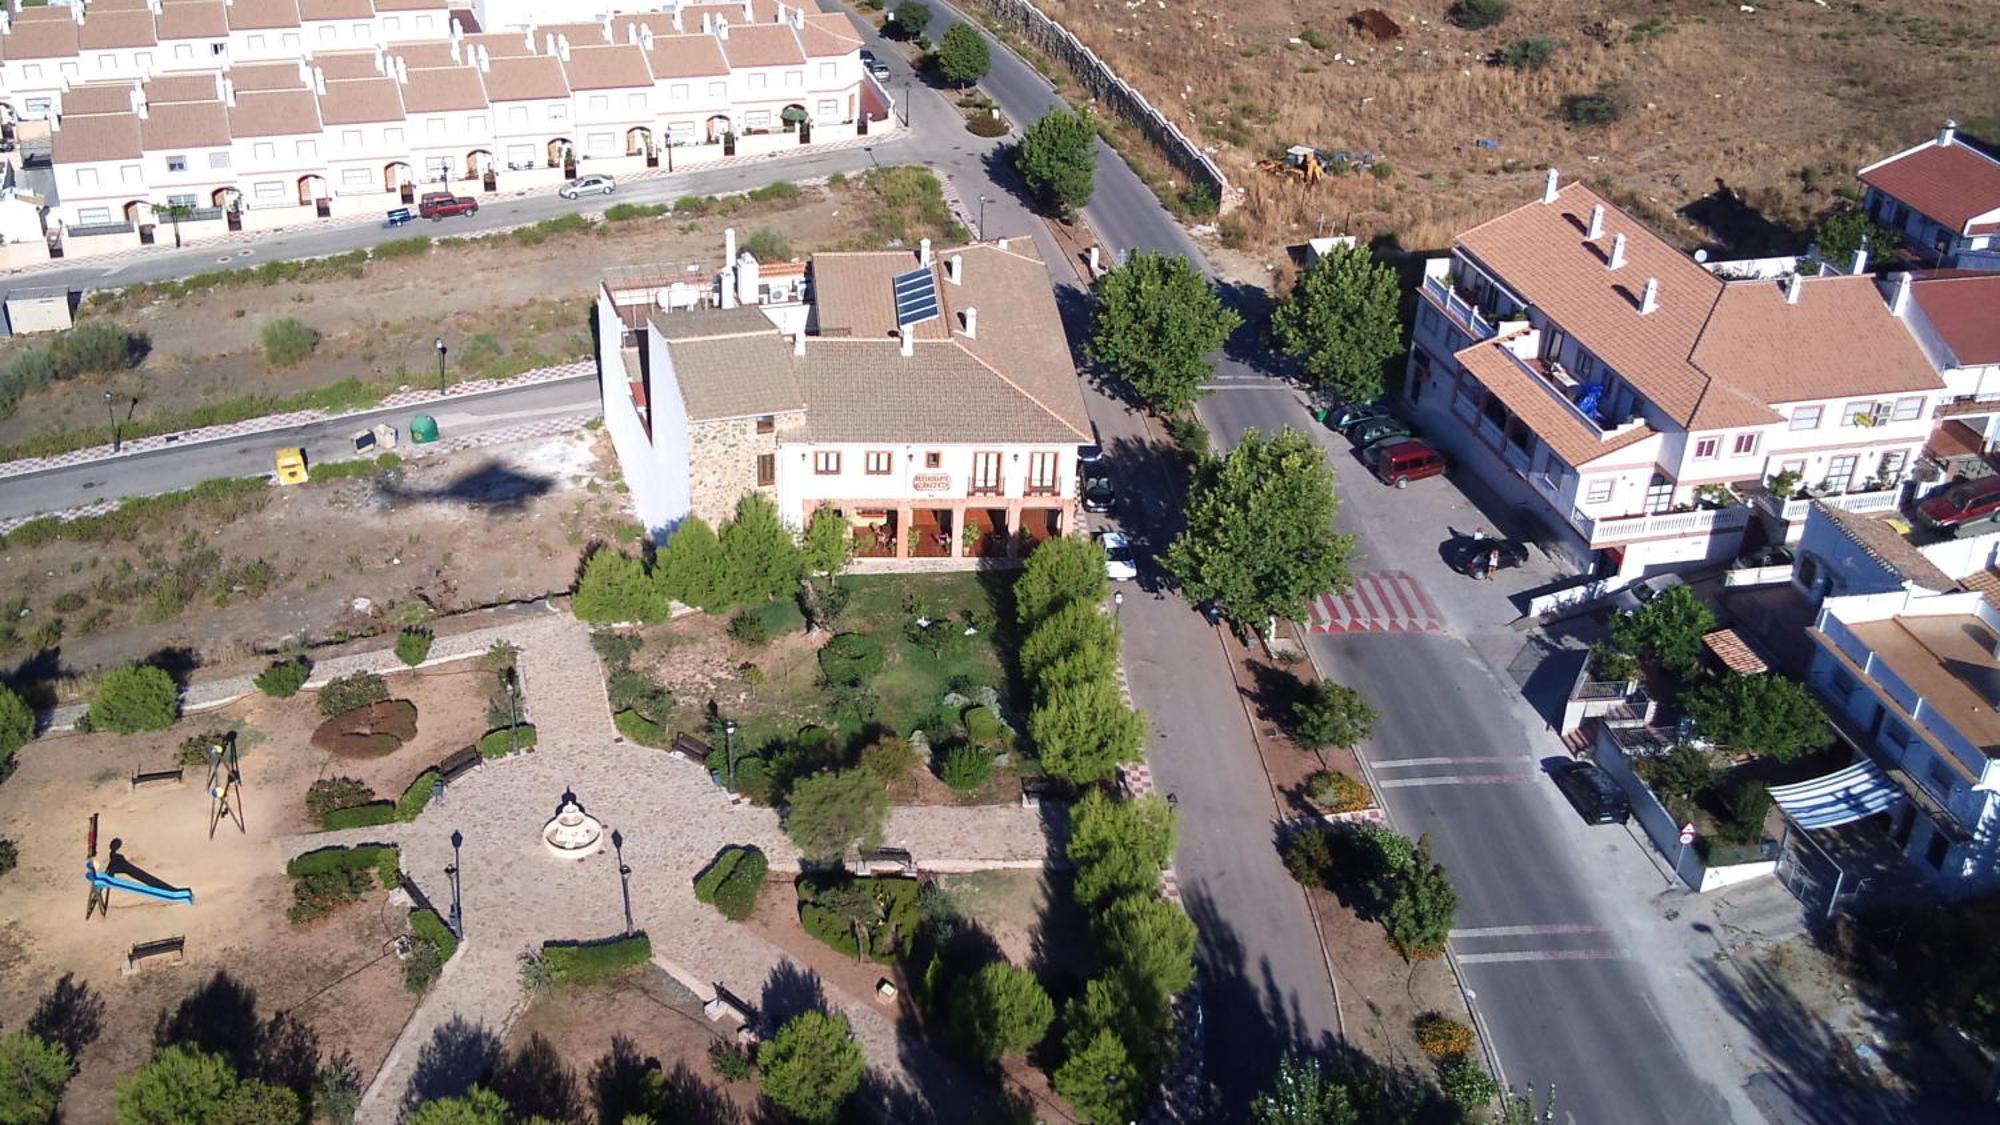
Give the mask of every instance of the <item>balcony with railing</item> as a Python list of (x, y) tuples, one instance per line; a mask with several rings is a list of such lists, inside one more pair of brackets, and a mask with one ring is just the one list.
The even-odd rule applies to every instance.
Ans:
[(1786, 541), (1796, 544), (1812, 505), (1816, 501), (1850, 513), (1863, 515), (1897, 510), (1901, 504), (1902, 488), (1900, 484), (1887, 488), (1865, 488), (1853, 491), (1796, 496), (1780, 497), (1761, 486), (1750, 493), (1748, 499), (1766, 514), (1784, 524)]
[(1498, 334), (1499, 327), (1481, 311), (1476, 304), (1455, 289), (1448, 278), (1426, 274), (1420, 291), (1467, 338), (1456, 347), (1449, 347), (1449, 351), (1490, 338)]
[(1748, 527), (1751, 509), (1741, 504), (1727, 504), (1718, 507), (1617, 517), (1594, 518), (1577, 508), (1572, 510), (1571, 521), (1594, 547), (1614, 545), (1641, 539), (1675, 536), (1690, 537), (1740, 533)]

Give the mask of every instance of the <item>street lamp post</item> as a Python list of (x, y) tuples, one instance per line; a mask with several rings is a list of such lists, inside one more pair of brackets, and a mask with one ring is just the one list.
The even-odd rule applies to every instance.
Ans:
[(978, 197), (979, 208), (978, 227), (978, 241), (985, 242), (985, 225), (984, 221), (985, 209), (989, 197), (983, 194)]
[(463, 839), (461, 832), (455, 829), (450, 838), (453, 851), (453, 863), (445, 870), (449, 880), (452, 899), (450, 910), (450, 923), (453, 934), (463, 940), (464, 935), (460, 886), (460, 850)]
[(1122, 606), (1124, 599), (1122, 591), (1114, 591), (1114, 617), (1122, 622)]
[(113, 453), (119, 452), (121, 443), (119, 429), (115, 415), (115, 409), (113, 403), (113, 393), (107, 390), (102, 394), (107, 410), (107, 417), (113, 439)]
[(622, 832), (614, 828), (611, 838), (618, 863), (625, 920), (625, 932), (628, 936), (635, 929), (633, 918), (629, 886), (629, 876), (632, 869), (622, 860)]
[(518, 726), (517, 695), (514, 669), (510, 666), (506, 671), (504, 680), (508, 696), (510, 711), (510, 754), (518, 751)]
[(446, 392), (446, 366), (447, 346), (440, 336), (434, 341), (438, 359), (439, 381), (439, 390), (441, 394)]
[(728, 772), (728, 789), (733, 796), (736, 792), (736, 767), (733, 748), (733, 739), (738, 727), (734, 720), (729, 720), (724, 723), (726, 761)]

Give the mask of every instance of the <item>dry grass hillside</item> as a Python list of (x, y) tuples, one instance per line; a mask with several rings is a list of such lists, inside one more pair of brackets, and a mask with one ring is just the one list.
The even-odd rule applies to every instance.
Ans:
[[(1759, 219), (1797, 230), (1829, 207), (1860, 165), (1931, 136), (1949, 115), (1973, 134), (2000, 142), (2000, 27), (1993, 0), (1753, 0), (1745, 12), (1736, 0), (1517, 0), (1499, 26), (1474, 32), (1448, 23), (1446, 0), (1389, 0), (1379, 5), (1404, 28), (1401, 38), (1379, 43), (1347, 22), (1366, 0), (1327, 4), (1272, 0), (1193, 5), (1180, 0), (1037, 0), (1216, 153), (1248, 198), (1223, 228), (1231, 242), (1268, 248), (1325, 230), (1394, 234), (1409, 249), (1446, 245), (1454, 231), (1533, 197), (1548, 164), (1590, 180), (1688, 246), (1706, 242), (1749, 254), (1778, 248), (1787, 236)], [(1315, 188), (1255, 172), (1252, 164), (1292, 143), (1377, 154), (1391, 172), (1340, 177)], [(1606, 91), (1626, 106), (1623, 118), (1602, 126), (1572, 125), (1564, 115), (1565, 99)], [(1517, 69), (1491, 61), (1508, 44), (1534, 36), (1557, 41), (1544, 69)], [(1727, 206), (1701, 205), (1721, 184), (1734, 195)], [(1687, 208), (1707, 225), (1675, 216)]]

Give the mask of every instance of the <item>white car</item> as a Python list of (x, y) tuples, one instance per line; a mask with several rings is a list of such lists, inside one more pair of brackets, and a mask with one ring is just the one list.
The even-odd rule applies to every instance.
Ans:
[(1114, 581), (1128, 581), (1136, 578), (1137, 570), (1127, 538), (1120, 531), (1100, 531), (1094, 537), (1104, 549), (1107, 557), (1106, 568), (1108, 578)]
[(611, 195), (615, 190), (615, 180), (609, 175), (590, 175), (576, 179), (561, 189), (559, 193), (564, 199), (575, 200), (586, 194), (594, 194)]

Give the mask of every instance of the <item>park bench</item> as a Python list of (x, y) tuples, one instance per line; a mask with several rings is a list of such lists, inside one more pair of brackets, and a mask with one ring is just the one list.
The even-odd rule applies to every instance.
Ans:
[(185, 768), (177, 767), (149, 770), (135, 769), (130, 778), (130, 789), (136, 790), (141, 787), (156, 785), (180, 785), (184, 782)]
[(438, 766), (439, 780), (448, 785), (482, 763), (483, 759), (476, 746), (467, 746), (443, 759)]
[(911, 852), (903, 849), (882, 848), (863, 854), (856, 863), (856, 874), (863, 877), (875, 874), (897, 874), (913, 878), (918, 872)]
[(688, 733), (679, 733), (672, 740), (671, 747), (673, 751), (696, 761), (706, 761), (713, 749), (702, 740)]
[(740, 1024), (747, 1026), (752, 1022), (753, 1012), (750, 1006), (735, 996), (718, 983), (714, 987), (716, 996), (704, 1004), (704, 1013), (711, 1022), (719, 1021), (726, 1016), (732, 1017)]
[(122, 971), (126, 975), (136, 973), (148, 962), (177, 966), (183, 964), (185, 959), (185, 936), (175, 936), (149, 941), (136, 943), (131, 946)]

